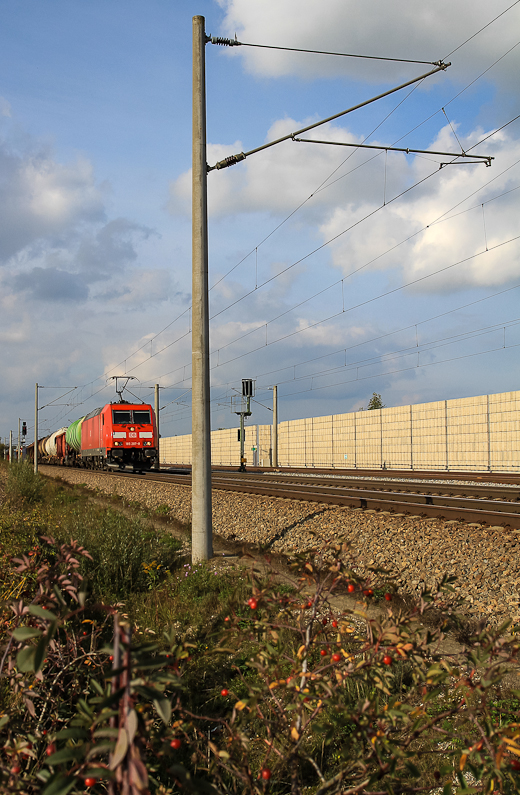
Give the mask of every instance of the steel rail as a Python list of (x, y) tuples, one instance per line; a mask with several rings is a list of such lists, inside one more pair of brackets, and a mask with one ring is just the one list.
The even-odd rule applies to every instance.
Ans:
[[(422, 494), (426, 496), (434, 494), (449, 497), (472, 497), (482, 500), (492, 500), (501, 499), (511, 502), (520, 502), (520, 485), (496, 485), (488, 484), (476, 485), (464, 483), (457, 484), (437, 483), (401, 483), (395, 480), (355, 479), (344, 477), (320, 477), (291, 475), (263, 474), (248, 473), (242, 474), (226, 473), (225, 477), (249, 478), (256, 483), (305, 484), (341, 489), (350, 488), (358, 490), (373, 490)], [(215, 479), (224, 473), (215, 473)]]
[[(308, 467), (255, 467), (249, 466), (246, 474), (261, 473), (273, 473), (286, 474), (301, 473), (321, 475), (331, 475), (356, 478), (363, 476), (377, 478), (391, 478), (424, 480), (443, 480), (472, 481), (486, 483), (511, 483), (520, 485), (520, 472), (503, 473), (497, 472), (433, 470), (389, 469)], [(237, 472), (237, 466), (216, 465), (212, 467), (212, 472)], [(168, 468), (188, 471), (192, 468), (190, 464), (164, 464), (164, 470), (168, 472)]]
[[(269, 497), (326, 504), (332, 504), (350, 508), (391, 513), (405, 513), (421, 516), (436, 517), (492, 525), (506, 525), (520, 529), (520, 503), (482, 499), (433, 495), (421, 493), (381, 491), (340, 486), (318, 486), (312, 483), (260, 483), (251, 478), (237, 477), (213, 477), (212, 483), (213, 489), (265, 496)], [(162, 474), (151, 473), (146, 478), (147, 482), (158, 482), (191, 487), (191, 481), (189, 474)], [(139, 477), (128, 473), (119, 473), (127, 477)]]

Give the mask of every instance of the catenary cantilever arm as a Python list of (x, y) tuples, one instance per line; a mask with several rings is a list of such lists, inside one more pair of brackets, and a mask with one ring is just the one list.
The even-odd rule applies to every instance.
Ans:
[(294, 137), (345, 115), (405, 88), (426, 78), (441, 71), (445, 71), (451, 64), (449, 63), (443, 63), (432, 70), (372, 98), (315, 123), (244, 153), (242, 152), (228, 157), (212, 166), (207, 166), (208, 172), (216, 169), (219, 170), (228, 167), (246, 159), (246, 157)]

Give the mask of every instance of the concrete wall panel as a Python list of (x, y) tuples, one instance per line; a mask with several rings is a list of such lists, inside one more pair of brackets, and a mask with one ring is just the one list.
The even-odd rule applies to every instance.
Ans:
[[(389, 408), (385, 409), (294, 420), (280, 423), (278, 427), (278, 461), (280, 467), (357, 469), (364, 468), (495, 471), (520, 472), (520, 391)], [(249, 465), (270, 466), (272, 429), (270, 425), (246, 426), (245, 454)], [(212, 462), (216, 465), (239, 466), (240, 446), (237, 437), (237, 428), (212, 432)], [(191, 435), (165, 438), (160, 440), (160, 459), (162, 463), (191, 464)]]

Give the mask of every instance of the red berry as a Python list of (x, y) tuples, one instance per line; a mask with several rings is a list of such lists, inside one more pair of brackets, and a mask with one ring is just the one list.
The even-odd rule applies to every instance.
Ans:
[(109, 658), (110, 661), (113, 661), (114, 658), (113, 655), (110, 655)]
[(305, 703), (309, 702), (310, 699), (306, 696), (305, 698), (304, 696), (303, 702)]
[(229, 616), (226, 616), (224, 620), (225, 622), (229, 622), (230, 619)]
[(46, 747), (46, 755), (49, 756), (56, 752), (56, 745), (53, 743)]
[(334, 662), (338, 663), (341, 659), (341, 655), (338, 653), (334, 653), (332, 656), (333, 663)]
[(19, 774), (21, 770), (21, 766), (19, 765), (13, 765), (10, 770), (11, 774), (15, 775)]
[(384, 664), (388, 666), (392, 664), (393, 661), (391, 656), (387, 655), (384, 655), (383, 660), (382, 660)]
[(269, 768), (263, 768), (261, 772), (261, 776), (263, 780), (269, 780), (271, 777), (271, 772)]
[(520, 770), (520, 761), (519, 761), (515, 759), (511, 759), (510, 762), (511, 767), (516, 770)]
[(86, 778), (85, 778), (84, 782), (86, 787), (90, 787), (94, 786), (96, 782), (96, 778), (90, 777)]
[(250, 608), (250, 609), (254, 610), (257, 609), (258, 603), (256, 598), (252, 597), (248, 599), (248, 604)]
[(389, 593), (385, 593), (384, 597), (386, 601), (391, 601), (392, 599), (392, 595)]
[(347, 591), (350, 593), (351, 593), (355, 591), (355, 585), (351, 583), (349, 583), (347, 587)]
[(325, 626), (328, 622), (328, 620), (325, 616), (322, 621), (322, 624)]
[(367, 589), (363, 591), (363, 592), (366, 597), (372, 597), (373, 595), (373, 590), (371, 589)]
[(181, 746), (181, 741), (179, 738), (175, 738), (171, 741), (170, 746), (176, 750), (178, 750)]
[(338, 624), (339, 623), (335, 620), (332, 621), (332, 626), (333, 628), (337, 628)]
[(87, 634), (87, 631), (83, 631), (83, 636), (87, 636), (88, 632)]
[(320, 653), (322, 657), (323, 656), (326, 656), (327, 653), (323, 648)]
[(229, 694), (229, 692), (227, 688), (223, 688), (221, 691), (221, 695), (224, 697), (228, 696)]

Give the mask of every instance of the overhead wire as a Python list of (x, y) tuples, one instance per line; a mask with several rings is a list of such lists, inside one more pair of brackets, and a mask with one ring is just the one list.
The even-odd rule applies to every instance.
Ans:
[[(294, 210), (279, 224), (277, 226), (271, 233), (267, 236), (253, 249), (244, 257), (231, 269), (215, 283), (214, 283), (210, 289), (212, 289), (215, 287), (225, 278), (237, 267), (249, 257), (253, 252), (258, 250), (259, 246), (261, 246), (267, 239), (293, 216), (297, 211), (303, 207), (305, 203), (311, 199), (315, 194), (326, 187), (330, 185), (329, 181), (333, 173), (339, 168), (341, 168), (341, 165), (348, 160), (350, 158), (346, 158), (340, 166), (337, 167), (332, 173), (327, 179), (323, 181), (319, 187), (313, 191), (313, 193), (303, 202)], [(145, 343), (138, 349), (128, 356), (117, 365), (115, 367), (119, 366), (135, 355), (142, 350), (147, 347), (148, 343), (149, 344), (161, 334), (169, 328), (177, 320), (189, 311), (189, 307), (186, 310), (173, 321), (156, 334), (151, 340), (149, 340)], [(365, 137), (365, 141), (369, 139), (382, 123), (384, 123), (389, 116), (403, 103), (418, 86), (414, 86), (413, 88), (405, 98), (399, 102), (396, 106), (375, 129), (375, 130), (371, 132), (368, 136)], [(498, 15), (479, 31), (476, 33), (471, 37), (461, 44), (457, 49), (461, 49), (459, 48), (465, 45), (464, 44), (468, 42), (473, 38), (480, 32), (490, 25), (504, 14), (508, 10), (518, 3), (515, 2), (512, 6), (511, 6), (505, 11)], [(155, 356), (174, 345), (179, 341), (187, 336), (190, 332), (186, 332), (188, 333), (183, 335), (182, 336), (162, 348), (162, 349), (154, 354), (151, 354), (149, 358), (144, 361), (146, 361)], [(497, 63), (504, 57), (513, 49), (518, 45), (514, 45), (514, 46), (498, 59), (487, 69), (479, 75), (478, 79)], [(255, 290), (260, 288), (269, 282), (277, 278), (281, 275), (287, 271), (283, 270), (277, 274), (269, 280), (265, 282), (257, 287), (255, 287)], [(239, 300), (242, 300), (250, 295), (253, 291), (251, 291), (237, 301), (233, 302), (228, 308), (230, 308), (238, 303)], [(140, 363), (129, 369), (128, 372), (132, 372), (139, 367), (143, 363)], [(452, 102), (455, 97), (453, 99), (448, 102), (444, 104), (446, 105), (440, 110), (445, 113), (444, 107)], [(306, 256), (310, 256), (320, 250), (320, 248), (316, 249), (308, 255)], [(490, 137), (495, 133), (491, 133), (490, 135), (486, 137), (486, 139)], [(508, 122), (507, 124), (500, 128), (502, 130), (506, 125), (512, 122)], [(298, 264), (303, 260), (300, 260), (294, 264)], [(370, 162), (369, 161), (365, 161), (361, 166), (366, 164), (366, 162)], [(399, 140), (393, 143), (395, 143), (400, 142), (398, 141), (403, 139), (401, 138), (402, 139), (397, 139)], [(218, 315), (215, 315), (211, 318), (213, 319)], [(405, 136), (410, 133), (408, 133), (401, 137), (407, 137)], [(479, 144), (475, 144), (472, 148), (473, 148)], [(226, 310), (222, 310), (222, 312), (217, 314), (221, 314), (223, 311), (227, 311)], [(455, 96), (459, 96), (461, 92)], [(520, 0), (517, 0), (517, 2), (520, 2)], [(418, 127), (414, 128), (412, 129), (418, 129), (416, 128)], [(451, 122), (447, 121), (451, 124)], [(340, 179), (342, 178), (344, 177), (340, 177)], [(438, 110), (436, 113), (439, 112)], [(498, 129), (497, 131), (494, 132), (498, 132)], [(431, 62), (426, 62), (429, 63)], [(513, 121), (515, 120), (510, 120)], [(483, 141), (479, 142), (480, 143)], [(461, 148), (462, 150), (462, 145)], [(419, 184), (421, 183), (416, 183)], [(371, 216), (366, 216), (369, 217)], [(328, 244), (323, 244), (326, 245)], [(111, 368), (114, 369), (116, 368)]]
[[(131, 354), (114, 367), (111, 369), (113, 370), (120, 366), (122, 364), (137, 353), (146, 348), (148, 344), (152, 344), (155, 339), (161, 334), (165, 331), (179, 319), (188, 312), (190, 308), (187, 308), (186, 310), (173, 321), (166, 326), (160, 331), (155, 334), (152, 338), (145, 343), (138, 349)], [(482, 28), (470, 37), (464, 42), (460, 45), (454, 50), (450, 54), (451, 56), (451, 54), (459, 49), (470, 41), (481, 32), (491, 25), (494, 22), (502, 16), (509, 10), (515, 6), (520, 0), (517, 0), (516, 2), (512, 4), (509, 8), (502, 12), (493, 19)], [(330, 176), (329, 176), (316, 191), (315, 191), (300, 205), (282, 222), (276, 227), (276, 229), (271, 232), (262, 242), (264, 242), (281, 226), (291, 217), (308, 201), (314, 196), (317, 191), (323, 189), (322, 186), (323, 186), (327, 183), (330, 178)], [(165, 346), (161, 349), (155, 353), (151, 354), (151, 356), (147, 359), (144, 361), (149, 361), (149, 359), (154, 357), (158, 355), (175, 344), (182, 339), (187, 336), (190, 332), (187, 332), (189, 333), (183, 335), (176, 340), (169, 344)], [(475, 144), (470, 148), (473, 148), (477, 146), (485, 140), (486, 140), (501, 129), (502, 129), (520, 117), (514, 117), (516, 118), (508, 122), (500, 128), (487, 136), (476, 144)], [(475, 79), (478, 79), (503, 58), (517, 46), (517, 44), (509, 50), (492, 64), (491, 66), (479, 75), (480, 76)], [(263, 286), (271, 281), (276, 278), (277, 278), (287, 271), (283, 270), (275, 276), (268, 280), (262, 285), (259, 287)], [(293, 267), (304, 259), (320, 250), (324, 246), (320, 246), (319, 248), (314, 250), (314, 251), (307, 255), (307, 257), (301, 259), (291, 267)], [(395, 109), (391, 111), (391, 112), (386, 118), (394, 112), (396, 108), (400, 106), (405, 100), (406, 102), (407, 97), (401, 101), (396, 107)], [(84, 386), (86, 386), (91, 385), (101, 378), (103, 376), (100, 376), (96, 379), (95, 379)], [(410, 190), (417, 185), (422, 183), (418, 182), (415, 186), (412, 186), (401, 194), (400, 195), (400, 196), (405, 194), (408, 190)], [(130, 369), (129, 372), (131, 372), (145, 362), (143, 362), (139, 364)], [(98, 390), (89, 397), (91, 397), (96, 394), (97, 394), (105, 388), (106, 387), (100, 387), (102, 388)], [(459, 92), (459, 94), (454, 97), (447, 103), (445, 103), (445, 106), (451, 102), (458, 96), (463, 92)], [(221, 279), (212, 286), (214, 287), (222, 281), (222, 279)], [(471, 82), (463, 91), (467, 89), (474, 81)], [(366, 140), (374, 133), (372, 133), (363, 140)], [(232, 306), (236, 305), (237, 302), (232, 303), (229, 308)], [(222, 312), (218, 313), (214, 317), (218, 316), (219, 313), (220, 315), (223, 311), (227, 311), (226, 310), (222, 310)], [(414, 86), (414, 87), (410, 93), (411, 94), (413, 90), (414, 91), (417, 86)], [(248, 294), (249, 295), (252, 293), (248, 293), (242, 298), (246, 298)], [(241, 261), (242, 262), (248, 257), (244, 257)], [(342, 162), (344, 163), (349, 158), (347, 158)], [(434, 175), (429, 175), (429, 176), (424, 179), (426, 179)], [(329, 241), (323, 245), (327, 245)], [(373, 300), (377, 300), (378, 297), (377, 297)], [(258, 246), (254, 248), (257, 250)], [(81, 405), (81, 403), (80, 403), (76, 405)], [(337, 238), (333, 238), (332, 240), (336, 239)], [(384, 123), (384, 119), (382, 123), (380, 124)], [(338, 168), (342, 167), (340, 165)], [(429, 62), (424, 62), (427, 63), (431, 63)], [(396, 197), (393, 199), (397, 198), (399, 197)], [(416, 128), (413, 129), (417, 129), (417, 126)], [(424, 181), (423, 179), (421, 182)], [(230, 273), (231, 271), (227, 272)], [(225, 275), (224, 277), (221, 278), (225, 278)], [(334, 170), (337, 171), (337, 169)], [(366, 216), (369, 217), (371, 216)], [(347, 231), (349, 230), (344, 230)], [(262, 244), (261, 242), (260, 245)], [(350, 273), (349, 276), (351, 275)], [(311, 299), (306, 299), (309, 300)], [(292, 310), (287, 310), (290, 311)]]
[(228, 44), (232, 46), (243, 46), (255, 48), (270, 49), (295, 52), (346, 57), (352, 58), (395, 62), (404, 63), (430, 65), (439, 65), (439, 61), (434, 62), (430, 61), (407, 59), (380, 56), (364, 55), (331, 51), (324, 51), (305, 48), (298, 48), (275, 45), (269, 45), (243, 42), (235, 40), (226, 39), (219, 37), (213, 37), (211, 41), (215, 44)]
[(491, 25), (517, 5), (520, 1), (520, 0), (515, 0), (510, 6), (496, 16), (489, 22), (487, 23), (463, 42), (446, 55), (444, 60), (450, 57), (459, 50), (471, 41), (478, 35), (488, 28)]

